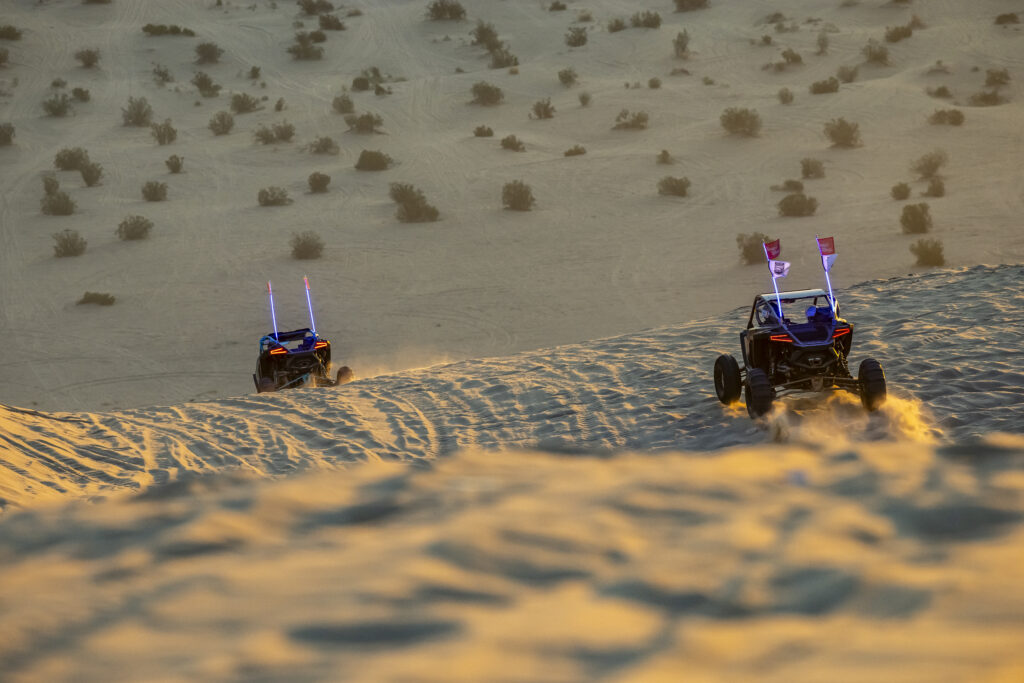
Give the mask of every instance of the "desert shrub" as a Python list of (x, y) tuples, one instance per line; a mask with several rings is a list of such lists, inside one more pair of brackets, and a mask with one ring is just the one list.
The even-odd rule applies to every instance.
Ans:
[(838, 80), (844, 83), (851, 83), (855, 81), (858, 75), (860, 69), (856, 66), (840, 66), (837, 71)]
[(706, 8), (708, 7), (708, 0), (673, 0), (676, 8), (676, 12), (683, 12)]
[(653, 77), (648, 80), (648, 89), (659, 89), (662, 83), (659, 77)]
[(503, 149), (520, 152), (525, 151), (525, 144), (514, 135), (508, 135), (500, 141), (500, 144)]
[(634, 13), (631, 18), (631, 25), (636, 28), (646, 28), (655, 29), (660, 28), (662, 21), (660, 14), (656, 11), (646, 11)]
[(387, 170), (393, 163), (393, 159), (388, 155), (380, 151), (368, 150), (362, 150), (355, 166), (356, 170), (367, 171), (380, 171)]
[(51, 234), (54, 241), (54, 255), (59, 258), (79, 256), (86, 251), (87, 241), (75, 230), (66, 229), (60, 232)]
[(707, 86), (710, 86), (715, 84), (715, 80), (712, 78), (708, 76), (704, 76), (703, 78), (702, 76), (702, 83)]
[(142, 187), (142, 195), (145, 200), (152, 202), (165, 200), (167, 196), (167, 184), (156, 181), (147, 181)]
[(204, 42), (195, 46), (195, 52), (197, 56), (196, 62), (200, 64), (218, 63), (224, 51), (214, 43), (210, 42)]
[(926, 90), (927, 94), (933, 97), (947, 99), (952, 98), (952, 94), (948, 87), (944, 85), (934, 88), (927, 88)]
[(430, 222), (438, 220), (439, 216), (438, 210), (428, 203), (422, 191), (409, 184), (403, 183), (392, 183), (389, 188), (389, 197), (399, 205), (396, 216), (400, 222)]
[(506, 47), (504, 46), (491, 52), (491, 60), (489, 66), (493, 69), (512, 67), (519, 65), (519, 59)]
[(505, 184), (502, 191), (502, 201), (503, 205), (506, 209), (518, 211), (530, 211), (536, 202), (532, 192), (532, 188), (520, 180), (516, 180)]
[(54, 195), (59, 189), (59, 183), (54, 175), (44, 175), (42, 178), (44, 193), (44, 195)]
[(493, 24), (487, 23), (479, 19), (476, 26), (471, 32), (473, 39), (472, 44), (482, 46), (490, 52), (500, 47), (501, 45), (497, 32)]
[(805, 158), (801, 160), (801, 166), (802, 178), (807, 179), (816, 179), (825, 177), (825, 174), (823, 162), (819, 160), (810, 158)]
[(932, 220), (928, 203), (926, 203), (904, 205), (900, 220), (902, 228), (903, 234), (919, 234), (928, 232), (932, 227)]
[(804, 189), (804, 185), (801, 181), (792, 179), (787, 179), (780, 185), (772, 185), (770, 189), (774, 191), (784, 191), (790, 193), (802, 193)]
[(77, 101), (82, 103), (87, 102), (91, 99), (90, 91), (79, 87), (72, 88), (72, 97)]
[(986, 73), (985, 87), (996, 88), (1007, 85), (1011, 79), (1007, 68), (1001, 69), (988, 69)]
[(278, 99), (275, 103), (274, 109), (276, 112), (280, 112), (287, 108), (286, 102), (283, 97)]
[(358, 92), (369, 90), (371, 86), (370, 80), (365, 76), (358, 76), (353, 79), (352, 86), (352, 90)]
[(340, 114), (349, 114), (354, 113), (354, 103), (348, 95), (343, 94), (333, 98), (332, 103), (332, 107), (334, 111)]
[(166, 145), (176, 141), (177, 131), (173, 126), (169, 118), (162, 123), (156, 124), (151, 124), (151, 133), (159, 145)]
[(768, 46), (772, 45), (773, 41), (773, 37), (766, 34), (761, 36), (761, 44), (764, 46)]
[(471, 88), (471, 92), (473, 96), (472, 103), (487, 106), (499, 104), (503, 99), (504, 95), (501, 88), (492, 84), (482, 81), (475, 83)]
[(389, 184), (389, 196), (396, 204), (413, 203), (417, 200), (418, 193), (421, 194), (413, 185), (406, 183), (396, 183)]
[(234, 125), (234, 119), (232, 113), (225, 111), (221, 111), (213, 115), (208, 124), (208, 128), (212, 131), (214, 135), (224, 135), (230, 132)]
[(608, 22), (607, 26), (607, 30), (609, 33), (613, 33), (621, 31), (626, 29), (627, 27), (625, 20), (621, 18), (614, 18)]
[(777, 96), (781, 104), (787, 105), (793, 102), (794, 98), (794, 94), (789, 88), (783, 87), (778, 91)]
[(63, 171), (78, 170), (90, 162), (88, 152), (82, 148), (78, 147), (74, 148), (66, 148), (62, 149), (55, 155), (54, 162), (54, 166), (58, 169)]
[(75, 303), (78, 305), (92, 304), (108, 306), (115, 304), (115, 297), (107, 293), (102, 293), (86, 291), (80, 299)]
[(309, 175), (307, 180), (311, 193), (322, 193), (326, 192), (331, 179), (328, 175), (319, 172), (315, 172)]
[(59, 190), (49, 194), (45, 194), (41, 199), (41, 211), (44, 215), (63, 216), (71, 215), (75, 212), (76, 204), (67, 193)]
[(139, 240), (147, 238), (153, 226), (152, 221), (140, 215), (129, 216), (122, 220), (115, 232), (121, 240)]
[(616, 118), (616, 122), (612, 129), (641, 130), (647, 128), (649, 117), (646, 111), (631, 112), (626, 109), (622, 109)]
[(969, 103), (974, 106), (996, 106), (1002, 104), (1006, 101), (995, 89), (991, 91), (981, 91), (970, 96)]
[(248, 74), (248, 78), (251, 80), (259, 80), (261, 73), (261, 67), (257, 66), (252, 66)]
[(290, 204), (293, 200), (289, 196), (287, 190), (276, 186), (272, 186), (266, 188), (260, 189), (258, 193), (258, 201), (259, 205), (264, 207), (269, 206), (281, 206)]
[(295, 60), (312, 61), (322, 59), (324, 51), (323, 48), (316, 44), (312, 36), (306, 32), (299, 32), (294, 35), (295, 43), (287, 48), (287, 52), (293, 56)]
[(901, 201), (909, 198), (911, 190), (910, 186), (903, 181), (892, 186), (890, 193), (894, 200)]
[(261, 109), (258, 99), (246, 93), (234, 93), (231, 98), (230, 107), (232, 111), (237, 114), (249, 113)]
[(175, 36), (195, 37), (195, 33), (193, 30), (176, 25), (152, 24), (147, 24), (142, 27), (142, 31), (151, 37), (156, 37), (168, 35)]
[(690, 38), (688, 32), (685, 30), (676, 34), (678, 35), (673, 39), (673, 49), (675, 57), (680, 59), (688, 57), (689, 52), (688, 47)]
[(91, 48), (77, 50), (74, 55), (84, 68), (91, 68), (98, 64), (100, 53), (99, 49)]
[(664, 165), (669, 165), (674, 163), (675, 161), (667, 149), (663, 149), (656, 157), (656, 163)]
[(70, 99), (67, 94), (62, 93), (58, 94), (54, 94), (42, 102), (42, 106), (47, 115), (54, 117), (65, 117), (71, 110)]
[(913, 32), (913, 28), (908, 25), (904, 26), (887, 27), (884, 35), (886, 42), (895, 43), (912, 36)]
[(932, 179), (938, 172), (948, 161), (948, 155), (943, 149), (937, 149), (920, 157), (911, 164), (910, 170), (918, 174), (921, 179)]
[[(293, 139), (295, 131), (294, 125), (286, 121), (278, 122), (271, 126), (275, 140), (281, 142), (288, 142)], [(326, 138), (332, 145), (334, 141), (329, 138)]]
[(164, 162), (171, 174), (178, 174), (183, 170), (184, 158), (177, 155), (172, 155)]
[(581, 11), (577, 16), (577, 22), (584, 23), (593, 21), (593, 17), (591, 11)]
[(834, 77), (827, 78), (829, 79), (813, 82), (809, 88), (810, 94), (825, 94), (837, 92), (840, 84), (838, 79)]
[(549, 7), (549, 11), (553, 12), (558, 11), (563, 11), (567, 9), (566, 4), (557, 0), (553, 0)]
[(314, 139), (307, 147), (311, 154), (336, 154), (339, 152), (339, 148), (335, 141), (330, 136), (321, 136)]
[(720, 121), (721, 125), (728, 133), (745, 136), (756, 136), (761, 128), (761, 120), (759, 114), (754, 110), (743, 108), (728, 108), (720, 115)]
[(665, 176), (659, 181), (657, 186), (659, 195), (665, 195), (686, 197), (691, 183), (687, 177), (679, 177)]
[(216, 97), (221, 90), (221, 86), (215, 83), (210, 76), (203, 72), (196, 72), (191, 80), (191, 82), (198, 90), (203, 97)]
[(793, 217), (801, 217), (813, 215), (817, 209), (818, 203), (815, 198), (809, 197), (802, 193), (796, 193), (788, 195), (778, 202), (777, 207), (780, 216)]
[(345, 121), (351, 130), (361, 134), (371, 134), (377, 132), (377, 128), (382, 125), (382, 120), (379, 115), (367, 112), (357, 116), (353, 114), (345, 116)]
[(577, 81), (577, 74), (575, 70), (571, 68), (566, 68), (558, 71), (558, 76), (559, 80), (563, 86), (568, 87), (573, 86)]
[(428, 5), (427, 10), (428, 18), (435, 21), (442, 20), (460, 20), (464, 19), (466, 15), (466, 11), (462, 5), (456, 0), (435, 0)]
[(592, 96), (587, 92), (583, 92), (578, 95), (578, 99), (581, 106), (585, 107), (589, 105), (592, 100)]
[(916, 266), (941, 266), (945, 265), (944, 252), (942, 242), (936, 239), (928, 238), (921, 238), (909, 246), (909, 250), (916, 258)]
[(945, 186), (943, 180), (937, 176), (930, 179), (929, 184), (926, 190), (923, 194), (928, 197), (934, 197), (936, 198), (945, 196)]
[(532, 108), (532, 117), (538, 119), (552, 119), (555, 113), (555, 108), (551, 103), (549, 98), (537, 101)]
[(344, 22), (337, 16), (329, 14), (321, 14), (318, 18), (318, 22), (320, 30), (341, 31), (346, 29)]
[(336, 7), (328, 0), (297, 0), (297, 4), (304, 14), (312, 17), (324, 13), (333, 11)]
[(782, 52), (781, 55), (786, 64), (790, 65), (803, 64), (802, 56), (791, 48), (788, 48)]
[(956, 109), (944, 110), (938, 109), (932, 114), (928, 118), (929, 123), (933, 125), (952, 125), (957, 126), (962, 125), (965, 119), (964, 115), (961, 111)]
[(0, 125), (0, 146), (6, 146), (11, 144), (15, 136), (15, 128), (12, 123), (7, 122)]
[(126, 107), (122, 108), (122, 115), (123, 125), (137, 127), (149, 126), (153, 113), (152, 108), (144, 97), (130, 97)]
[(91, 162), (81, 166), (79, 170), (84, 183), (89, 187), (92, 187), (99, 184), (103, 171), (102, 167), (99, 163)]
[(22, 35), (21, 30), (12, 25), (0, 25), (0, 40), (8, 40), (13, 41), (20, 40)]
[(754, 232), (750, 234), (741, 233), (736, 236), (736, 241), (740, 256), (741, 262), (747, 265), (762, 263), (765, 258), (765, 253), (763, 244), (770, 241), (768, 236), (763, 233), (758, 232)]
[(1020, 22), (1019, 16), (1015, 13), (1006, 13), (997, 15), (994, 22), (997, 25), (1002, 25), (1019, 24)]
[(479, 125), (474, 130), (474, 136), (479, 137), (492, 137), (494, 133), (492, 128), (484, 125)]
[(922, 19), (916, 14), (912, 14), (910, 19), (907, 25), (908, 28), (915, 30), (923, 29), (926, 26)]
[(834, 119), (824, 124), (824, 133), (828, 137), (835, 147), (848, 148), (859, 146), (862, 144), (859, 130), (859, 124), (846, 121), (843, 117), (838, 119)]
[(293, 258), (304, 260), (320, 258), (324, 248), (324, 244), (321, 237), (315, 231), (305, 231), (300, 233), (294, 233), (290, 240), (291, 251)]
[(321, 43), (326, 42), (327, 38), (326, 34), (320, 30), (315, 30), (310, 32), (309, 33), (309, 38), (312, 43)]
[(355, 17), (362, 16), (363, 14), (362, 10), (358, 8), (353, 8), (348, 10), (346, 14), (347, 17)]
[(885, 66), (889, 64), (889, 57), (888, 48), (873, 40), (867, 43), (862, 49), (862, 54), (868, 63)]
[(817, 49), (816, 54), (820, 56), (827, 54), (830, 43), (829, 35), (824, 31), (823, 31), (818, 34), (816, 41)]
[(586, 149), (580, 145), (575, 145), (564, 152), (564, 157), (578, 156), (586, 154)]

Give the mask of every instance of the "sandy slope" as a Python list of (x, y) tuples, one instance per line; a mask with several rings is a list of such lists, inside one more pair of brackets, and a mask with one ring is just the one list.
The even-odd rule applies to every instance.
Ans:
[[(1024, 257), (1018, 218), (1024, 208), (1020, 96), (1021, 32), (992, 26), (993, 15), (1013, 8), (1004, 0), (967, 3), (937, 0), (902, 9), (871, 0), (843, 9), (838, 2), (716, 3), (707, 11), (674, 15), (664, 1), (572, 3), (568, 12), (548, 13), (536, 2), (466, 1), (470, 19), (492, 21), (522, 61), (519, 75), (488, 69), (483, 51), (468, 44), (471, 23), (424, 22), (424, 2), (352, 2), (364, 12), (326, 42), (323, 62), (294, 62), (284, 53), (299, 18), (289, 2), (213, 5), (209, 2), (118, 0), (111, 4), (5, 2), (4, 20), (24, 29), (1, 79), (0, 120), (16, 124), (16, 145), (0, 150), (0, 333), (20, 345), (46, 334), (47, 349), (0, 360), (0, 401), (53, 410), (165, 404), (249, 392), (254, 341), (269, 327), (261, 287), (268, 278), (278, 282), (283, 326), (304, 324), (300, 278), (307, 272), (314, 283), (320, 326), (360, 376), (473, 357), (492, 356), (657, 327), (733, 308), (764, 285), (763, 271), (737, 263), (734, 235), (758, 229), (781, 237), (794, 266), (793, 286), (816, 282), (812, 234), (835, 234), (841, 251), (840, 284), (907, 273), (913, 266), (888, 188), (909, 179), (908, 162), (937, 146), (948, 150), (947, 197), (930, 202), (951, 265), (1016, 262)], [(80, 208), (72, 218), (39, 215), (40, 177), (60, 148), (79, 145), (106, 169), (103, 186), (86, 189), (74, 172), (57, 174)], [(861, 79), (831, 96), (809, 96), (806, 86), (860, 60), (860, 47), (914, 11), (929, 27), (891, 48), (892, 67), (861, 67)], [(1010, 69), (1009, 105), (991, 108), (964, 107), (968, 122), (961, 128), (928, 126), (924, 118), (943, 102), (925, 96), (924, 88), (947, 83), (961, 103), (979, 89), (987, 68)], [(407, 80), (392, 84), (393, 95), (354, 94), (357, 110), (381, 113), (384, 136), (349, 134), (329, 103), (362, 69), (372, 66)], [(807, 186), (822, 205), (813, 219), (778, 219), (770, 186), (799, 174), (798, 160), (808, 155), (824, 160), (828, 176)], [(385, 191), (391, 181), (413, 182), (442, 210), (442, 222), (413, 226), (397, 224)], [(180, 134), (174, 145), (157, 147), (147, 130), (122, 128), (118, 111), (130, 96), (147, 96), (159, 121), (170, 117)], [(232, 91), (268, 96), (267, 110), (238, 116), (233, 134), (215, 138), (205, 127), (212, 113), (226, 108)], [(57, 76), (92, 92), (67, 120), (45, 118), (39, 106)], [(765, 122), (759, 139), (724, 137), (717, 116), (728, 106), (755, 107)], [(865, 146), (851, 151), (829, 149), (820, 127), (838, 115), (861, 124)], [(533, 185), (539, 206), (529, 215), (501, 211), (500, 186), (518, 177)], [(287, 237), (306, 228), (321, 232), (328, 246), (323, 260), (305, 263), (288, 258)], [(604, 22), (644, 7), (662, 12), (663, 28), (606, 33)], [(112, 231), (126, 214), (145, 214), (157, 223), (150, 241), (119, 243)], [(90, 240), (85, 256), (55, 260), (49, 235), (70, 226)], [(287, 118), (298, 129), (295, 143), (265, 147), (252, 142), (254, 128)], [(400, 163), (384, 174), (359, 173), (351, 167), (363, 148), (384, 150)], [(471, 84), (488, 79), (506, 90), (505, 104), (489, 109), (467, 104)], [(588, 46), (569, 50), (561, 38), (581, 8), (594, 15)], [(172, 22), (196, 29), (196, 38), (146, 38), (138, 29), (146, 22)], [(255, 194), (268, 185), (284, 185), (297, 201), (285, 209), (258, 208)], [(610, 130), (621, 108), (648, 110), (651, 128), (640, 132)], [(668, 173), (691, 178), (689, 199), (658, 197), (655, 182)], [(803, 53), (805, 65), (778, 74), (760, 69), (787, 45)], [(201, 99), (188, 81), (201, 67), (225, 88), (219, 99)], [(220, 65), (195, 67), (193, 46), (212, 39), (226, 51)], [(301, 149), (318, 134), (335, 137), (342, 153), (324, 159)], [(138, 187), (151, 178), (169, 183), (168, 202), (143, 203)], [(119, 302), (102, 310), (73, 305), (85, 290), (111, 292)], [(802, 29), (779, 35), (761, 21), (769, 11), (784, 11)], [(328, 196), (306, 195), (305, 178), (318, 169), (334, 177)], [(684, 27), (692, 36), (693, 55), (686, 61), (671, 59), (671, 39)], [(101, 48), (100, 69), (79, 69), (72, 53), (84, 45)], [(529, 121), (529, 106), (547, 96), (558, 109), (554, 120)], [(813, 55), (818, 26), (835, 25), (828, 56)], [(153, 63), (167, 65), (178, 81), (160, 89), (150, 77)], [(522, 154), (500, 151), (497, 139), (512, 132), (527, 142)], [(172, 153), (186, 157), (186, 174), (170, 176), (162, 161)], [(555, 72), (571, 65), (581, 84), (565, 90)], [(796, 103), (784, 108), (774, 96), (785, 85), (797, 93)], [(622, 88), (654, 76), (664, 81), (660, 90)], [(496, 139), (475, 139), (470, 131), (481, 123), (494, 127)], [(653, 163), (662, 148), (679, 159), (671, 168)], [(260, 65), (266, 89), (244, 77), (252, 65)], [(938, 58), (952, 69), (949, 75), (927, 74)], [(773, 48), (749, 45), (766, 32), (775, 36)], [(561, 156), (574, 143), (588, 148), (584, 157)], [(591, 92), (594, 104), (581, 109), (577, 94)], [(280, 114), (271, 105), (282, 96), (288, 105)], [(682, 65), (691, 76), (668, 75)]]

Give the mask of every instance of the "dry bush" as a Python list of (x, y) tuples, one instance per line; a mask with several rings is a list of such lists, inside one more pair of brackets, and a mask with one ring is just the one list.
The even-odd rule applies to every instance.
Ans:
[(923, 194), (923, 196), (936, 198), (945, 196), (945, 186), (942, 179), (938, 177), (934, 177), (930, 179), (929, 184), (926, 190)]
[(777, 207), (780, 216), (791, 217), (802, 217), (814, 215), (818, 206), (817, 200), (802, 193), (795, 193), (786, 196), (778, 202)]
[(646, 10), (647, 11), (637, 12), (632, 15), (630, 22), (634, 28), (644, 28), (657, 29), (661, 27), (662, 19), (658, 12)]
[(460, 20), (464, 19), (466, 15), (466, 11), (462, 5), (456, 0), (435, 0), (427, 6), (427, 15), (429, 19), (434, 21), (445, 20)]
[(439, 214), (437, 208), (429, 204), (421, 191), (410, 184), (400, 183), (392, 183), (389, 188), (389, 195), (399, 206), (395, 215), (400, 222), (410, 223), (415, 222), (432, 222), (438, 220)]
[(471, 92), (473, 96), (472, 103), (485, 106), (491, 106), (499, 104), (505, 97), (501, 88), (492, 84), (482, 81), (474, 84), (471, 88)]
[(195, 85), (199, 92), (204, 97), (215, 97), (220, 93), (221, 86), (215, 83), (210, 76), (205, 73), (200, 71), (195, 73), (190, 82)]
[(167, 184), (156, 181), (147, 181), (142, 187), (142, 195), (145, 200), (152, 202), (165, 200), (167, 196)]
[(991, 91), (983, 91), (973, 94), (969, 99), (969, 103), (973, 106), (996, 106), (1005, 103), (1007, 100), (1000, 95), (995, 89)]
[(297, 4), (304, 14), (310, 17), (333, 11), (336, 7), (328, 0), (297, 0)]
[(178, 174), (183, 170), (184, 158), (177, 155), (172, 155), (164, 162), (171, 174)]
[(933, 125), (948, 125), (959, 126), (963, 124), (965, 119), (964, 113), (959, 110), (955, 109), (944, 110), (938, 109), (928, 118), (929, 123)]
[(518, 58), (510, 51), (508, 47), (504, 46), (491, 52), (491, 60), (489, 66), (491, 69), (495, 69), (513, 67), (519, 64)]
[(195, 37), (195, 32), (188, 28), (175, 25), (154, 24), (150, 23), (143, 26), (142, 31), (151, 37), (156, 37), (169, 35), (175, 36)]
[(262, 109), (258, 99), (246, 93), (234, 93), (231, 98), (230, 107), (235, 114), (240, 114), (253, 112)]
[(327, 38), (326, 34), (320, 30), (315, 30), (310, 32), (309, 33), (309, 38), (312, 43), (321, 43), (326, 42)]
[(474, 130), (474, 136), (479, 137), (492, 137), (494, 133), (492, 128), (484, 125), (479, 125)]
[(928, 203), (926, 203), (904, 205), (900, 220), (903, 234), (917, 234), (926, 233), (931, 229), (933, 224)]
[(103, 174), (103, 169), (101, 165), (95, 162), (91, 162), (81, 166), (79, 170), (84, 183), (89, 187), (92, 187), (98, 185)]
[(657, 77), (653, 77), (648, 80), (648, 89), (659, 89), (662, 84), (661, 79)]
[(87, 242), (76, 230), (66, 229), (60, 232), (51, 234), (54, 241), (54, 250), (55, 256), (59, 258), (68, 257), (74, 257), (82, 254), (86, 251)]
[(551, 103), (550, 98), (549, 98), (535, 102), (532, 108), (531, 118), (542, 119), (552, 119), (555, 113), (555, 108)]
[(792, 179), (787, 179), (780, 185), (773, 185), (769, 188), (774, 191), (783, 191), (789, 193), (802, 193), (804, 189), (804, 185), (801, 181)]
[(582, 92), (577, 96), (581, 106), (584, 107), (588, 106), (592, 102), (592, 97), (590, 93), (586, 92)]
[(689, 54), (688, 46), (690, 37), (686, 29), (681, 32), (679, 32), (673, 41), (673, 51), (676, 58), (685, 59)]
[(151, 124), (151, 132), (158, 145), (166, 145), (176, 141), (177, 131), (173, 126), (170, 119), (166, 119), (163, 123), (155, 124)]
[(889, 57), (888, 48), (874, 40), (870, 40), (862, 49), (862, 54), (868, 63), (884, 66), (889, 64)]
[(736, 237), (736, 241), (740, 256), (741, 262), (747, 265), (757, 264), (763, 262), (765, 258), (765, 253), (763, 244), (770, 241), (768, 236), (763, 233), (757, 232), (749, 234), (740, 233)]
[(55, 78), (51, 83), (51, 88), (64, 88), (67, 86), (67, 82), (61, 78)]
[(208, 128), (217, 136), (228, 134), (232, 129), (234, 125), (234, 119), (232, 113), (225, 111), (221, 111), (213, 115), (208, 124)]
[(648, 114), (644, 111), (631, 112), (624, 108), (616, 117), (616, 122), (612, 129), (637, 130), (647, 129), (649, 118)]
[(837, 71), (837, 79), (843, 83), (851, 83), (856, 80), (860, 69), (856, 66), (840, 66)]
[(682, 12), (708, 8), (708, 0), (673, 0), (676, 8), (676, 12)]
[(591, 11), (581, 11), (577, 16), (577, 22), (584, 23), (593, 21), (593, 17)]
[(937, 149), (920, 157), (911, 164), (910, 170), (916, 173), (922, 179), (930, 179), (935, 176), (938, 172), (948, 161), (948, 155), (943, 149)]
[(382, 125), (382, 120), (379, 115), (367, 112), (357, 116), (353, 114), (346, 115), (344, 119), (349, 129), (361, 134), (371, 134), (380, 132), (376, 129)]
[(580, 145), (575, 145), (564, 152), (564, 157), (578, 156), (586, 154), (586, 149)]
[(299, 32), (294, 35), (295, 43), (285, 50), (295, 58), (293, 59), (305, 61), (313, 61), (322, 59), (324, 51), (316, 42), (310, 33), (305, 32)]
[(61, 93), (59, 94), (54, 94), (42, 102), (42, 107), (48, 116), (57, 117), (63, 117), (70, 113), (71, 109), (70, 99), (67, 94)]
[(664, 165), (669, 165), (675, 163), (674, 159), (668, 151), (664, 149), (656, 156), (656, 163)]
[(834, 147), (849, 148), (860, 146), (862, 143), (859, 130), (859, 124), (846, 121), (843, 117), (838, 119), (834, 119), (824, 124), (824, 132), (833, 144)]
[(290, 245), (293, 258), (303, 260), (316, 259), (321, 257), (324, 248), (324, 244), (321, 237), (315, 231), (306, 231), (299, 233), (294, 233), (290, 239)]
[(994, 22), (997, 25), (1003, 25), (1018, 24), (1020, 23), (1020, 19), (1017, 13), (1006, 13), (997, 15)]
[(76, 51), (74, 56), (81, 64), (85, 68), (90, 68), (94, 67), (99, 63), (100, 53), (99, 49), (93, 48), (88, 48)]
[(916, 258), (916, 266), (941, 266), (945, 265), (944, 251), (942, 242), (936, 239), (928, 238), (922, 238), (909, 246), (909, 250)]
[(835, 77), (830, 77), (828, 79), (812, 83), (808, 91), (812, 94), (825, 94), (834, 93), (839, 90), (839, 80)]
[(819, 179), (825, 177), (825, 172), (823, 162), (819, 160), (810, 158), (805, 158), (801, 160), (801, 177), (805, 179)]
[(784, 61), (787, 65), (795, 65), (803, 63), (802, 56), (791, 48), (788, 48), (781, 53), (781, 55)]
[(548, 8), (550, 12), (563, 11), (567, 9), (567, 5), (559, 0), (553, 0)]
[(761, 128), (761, 120), (757, 111), (752, 109), (731, 107), (724, 110), (720, 117), (720, 124), (730, 134), (752, 137), (758, 134)]
[(283, 97), (278, 99), (275, 103), (274, 109), (276, 112), (280, 112), (287, 108), (286, 102)]
[(330, 176), (319, 172), (313, 172), (307, 179), (308, 184), (311, 193), (325, 193), (331, 180)]
[(627, 27), (625, 20), (621, 18), (614, 18), (608, 22), (607, 26), (607, 30), (609, 33), (613, 33), (621, 31), (626, 29)]
[(908, 199), (910, 195), (911, 189), (909, 185), (903, 181), (892, 186), (890, 193), (894, 200), (901, 201)]
[(51, 195), (56, 193), (59, 189), (59, 183), (55, 176), (47, 174), (42, 177), (43, 187), (45, 195)]
[(904, 26), (887, 27), (884, 35), (886, 42), (895, 43), (907, 38), (911, 37), (913, 33), (913, 28), (909, 25)]
[(536, 202), (532, 192), (532, 188), (520, 180), (516, 180), (505, 184), (502, 191), (502, 201), (504, 208), (517, 211), (530, 211)]
[(926, 90), (927, 94), (933, 97), (947, 99), (952, 98), (952, 94), (948, 87), (944, 85), (934, 88), (927, 88)]
[(21, 30), (12, 25), (0, 25), (0, 40), (8, 40), (13, 41), (20, 40), (22, 36)]
[(566, 68), (558, 71), (558, 78), (562, 85), (569, 88), (577, 82), (577, 74), (575, 70), (571, 68)]
[(330, 136), (320, 136), (308, 145), (307, 149), (314, 154), (338, 154), (339, 148), (336, 142)]
[(816, 41), (817, 48), (816, 54), (820, 56), (826, 55), (830, 44), (830, 40), (828, 35), (824, 30), (818, 34)]
[(54, 166), (58, 169), (63, 171), (78, 170), (83, 166), (90, 163), (88, 152), (82, 148), (77, 147), (75, 148), (66, 148), (62, 149), (55, 155), (54, 162)]
[(129, 216), (122, 220), (115, 232), (121, 240), (139, 240), (147, 238), (151, 229), (154, 225), (152, 221), (140, 215)]
[(108, 293), (102, 293), (86, 291), (80, 299), (75, 303), (78, 305), (93, 304), (106, 306), (113, 305), (116, 298)]
[(210, 42), (204, 42), (195, 46), (196, 59), (196, 63), (201, 64), (218, 63), (224, 51), (214, 43)]
[(126, 107), (122, 108), (122, 113), (123, 125), (137, 127), (150, 126), (153, 111), (146, 98), (142, 97), (136, 98), (130, 96)]
[(986, 73), (985, 87), (998, 88), (1009, 84), (1010, 78), (1008, 69), (1004, 68), (1002, 69), (988, 69)]
[(72, 215), (76, 208), (76, 204), (67, 193), (58, 190), (51, 193), (44, 194), (40, 201), (41, 211), (44, 215), (63, 216)]
[(287, 191), (283, 188), (275, 186), (272, 186), (258, 190), (258, 202), (261, 207), (274, 206), (282, 206), (291, 204), (293, 200), (289, 196)]
[(15, 134), (15, 126), (11, 123), (7, 122), (0, 125), (0, 146), (6, 146), (12, 144)]
[(659, 180), (657, 187), (659, 195), (678, 196), (683, 197), (687, 196), (688, 190), (691, 184), (688, 178), (684, 177), (679, 177), (665, 176)]
[(324, 31), (342, 31), (347, 29), (343, 21), (338, 16), (327, 14), (323, 14), (318, 17), (319, 28)]
[(787, 105), (793, 102), (794, 98), (794, 94), (789, 88), (783, 87), (778, 91), (777, 95), (779, 100), (782, 105)]
[(525, 146), (523, 142), (518, 139), (515, 135), (508, 135), (500, 141), (500, 144), (503, 149), (519, 152), (525, 151)]
[(82, 103), (87, 102), (91, 99), (90, 91), (86, 89), (80, 87), (76, 87), (72, 89), (72, 97), (77, 101)]
[(354, 103), (348, 95), (343, 94), (333, 98), (332, 107), (337, 114), (350, 114), (354, 113)]
[(476, 27), (470, 32), (473, 37), (472, 45), (481, 45), (489, 52), (493, 51), (500, 48), (502, 44), (499, 38), (496, 30), (493, 24), (487, 23), (479, 19)]
[(367, 171), (383, 171), (388, 169), (393, 163), (393, 159), (388, 155), (380, 151), (368, 150), (363, 149), (355, 165), (356, 170)]

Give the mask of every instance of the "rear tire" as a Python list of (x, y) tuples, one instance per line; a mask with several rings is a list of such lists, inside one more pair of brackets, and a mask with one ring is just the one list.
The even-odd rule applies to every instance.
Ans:
[(873, 358), (867, 358), (860, 363), (858, 374), (858, 382), (860, 390), (860, 397), (863, 405), (867, 411), (872, 412), (876, 411), (885, 403), (887, 396), (886, 380), (881, 364)]
[(259, 393), (274, 392), (276, 387), (273, 380), (267, 377), (264, 377), (259, 380), (257, 387), (257, 392)]
[(748, 413), (753, 420), (762, 417), (771, 410), (773, 399), (773, 390), (766, 373), (758, 368), (748, 368), (747, 372), (745, 390), (745, 400)]
[(354, 372), (347, 366), (343, 366), (337, 371), (336, 380), (336, 386), (350, 382), (354, 379)]
[(739, 401), (743, 388), (740, 376), (740, 370), (737, 362), (734, 357), (728, 354), (722, 354), (716, 359), (714, 367), (714, 382), (717, 396), (722, 404), (729, 405)]

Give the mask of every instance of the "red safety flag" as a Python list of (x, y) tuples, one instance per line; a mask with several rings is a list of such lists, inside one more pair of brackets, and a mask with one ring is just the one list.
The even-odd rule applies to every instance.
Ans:
[(764, 243), (764, 247), (768, 261), (776, 260), (779, 258), (781, 251), (781, 247), (780, 238), (773, 241)]
[(817, 242), (821, 256), (833, 255), (837, 252), (835, 250), (834, 237), (827, 237), (825, 238), (817, 238)]

